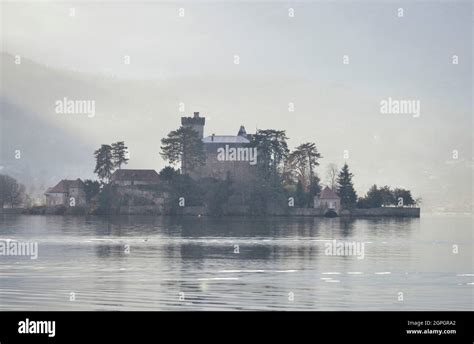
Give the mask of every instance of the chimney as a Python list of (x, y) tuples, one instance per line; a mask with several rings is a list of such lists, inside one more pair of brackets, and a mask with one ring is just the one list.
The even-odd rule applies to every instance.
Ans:
[(194, 118), (199, 118), (199, 112), (194, 112)]

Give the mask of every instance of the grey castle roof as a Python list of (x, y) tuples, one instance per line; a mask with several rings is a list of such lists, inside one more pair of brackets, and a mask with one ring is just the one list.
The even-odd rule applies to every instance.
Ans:
[(224, 135), (211, 135), (202, 139), (203, 144), (204, 143), (249, 143), (250, 141), (246, 138), (242, 136)]
[(155, 170), (151, 169), (119, 169), (112, 174), (111, 179), (113, 182), (120, 181), (139, 181), (153, 183), (157, 183), (159, 180), (159, 175)]

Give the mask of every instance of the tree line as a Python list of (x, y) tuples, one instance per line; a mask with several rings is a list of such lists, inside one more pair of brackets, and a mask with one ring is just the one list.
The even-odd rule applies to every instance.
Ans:
[(122, 165), (126, 165), (129, 160), (127, 157), (128, 149), (125, 145), (124, 141), (118, 141), (110, 145), (108, 144), (102, 144), (100, 148), (95, 151), (94, 153), (96, 164), (94, 171), (98, 176), (101, 181), (108, 184), (113, 173), (116, 169), (120, 169)]
[(384, 186), (379, 188), (374, 184), (369, 190), (365, 197), (358, 198), (357, 205), (358, 208), (375, 208), (385, 206), (412, 206), (420, 202), (420, 199), (414, 200), (412, 196), (410, 191), (402, 188), (392, 188), (388, 186)]

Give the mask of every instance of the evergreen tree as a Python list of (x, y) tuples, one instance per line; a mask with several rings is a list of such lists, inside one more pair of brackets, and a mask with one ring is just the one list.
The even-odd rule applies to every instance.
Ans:
[(112, 148), (110, 145), (103, 144), (99, 149), (94, 152), (95, 157), (96, 161), (96, 166), (94, 171), (98, 176), (101, 181), (106, 181), (106, 183), (109, 183), (112, 174), (114, 170), (115, 166), (113, 159)]
[(159, 173), (160, 179), (166, 181), (170, 181), (177, 177), (179, 174), (179, 170), (177, 170), (170, 166), (165, 166)]
[(181, 165), (181, 170), (183, 174), (187, 174), (194, 168), (200, 165), (203, 165), (205, 161), (205, 156), (203, 144), (198, 132), (191, 128), (182, 126), (178, 129), (169, 133), (167, 137), (161, 140), (162, 145), (161, 148), (161, 155), (164, 159), (169, 161), (173, 165), (180, 163)]
[(252, 136), (251, 146), (257, 147), (257, 153), (258, 157), (257, 162), (266, 179), (270, 174), (274, 175), (278, 175), (280, 166), (287, 157), (289, 153), (289, 149), (288, 149), (286, 132), (283, 130), (266, 129), (264, 130), (257, 130), (256, 134)]
[(309, 191), (310, 194), (318, 191), (319, 185), (313, 185), (314, 182), (319, 183), (319, 178), (316, 174), (315, 167), (319, 165), (318, 161), (322, 156), (318, 151), (315, 144), (310, 142), (299, 145), (293, 152), (289, 153), (288, 160), (289, 166), (292, 170), (292, 172), (303, 185), (305, 191)]
[(353, 175), (354, 174), (350, 173), (348, 165), (344, 163), (344, 165), (339, 173), (337, 180), (337, 192), (341, 200), (341, 204), (342, 208), (351, 209), (356, 205), (357, 199), (357, 195), (354, 189), (352, 179)]
[(306, 154), (302, 151), (297, 148), (289, 154), (288, 159), (288, 165), (291, 171), (291, 173), (296, 179), (298, 181), (302, 183), (304, 190), (309, 186), (308, 177), (308, 163)]
[(129, 159), (126, 156), (126, 152), (127, 154), (128, 147), (126, 147), (123, 141), (119, 141), (117, 142), (112, 144), (112, 153), (114, 164), (114, 166), (120, 169), (122, 164), (127, 164)]
[(309, 185), (311, 185), (315, 179), (315, 167), (320, 165), (319, 164), (318, 160), (322, 157), (320, 153), (318, 151), (316, 147), (315, 143), (311, 143), (310, 142), (302, 144), (296, 148), (296, 150), (300, 150), (306, 157), (308, 163), (309, 173)]
[(306, 199), (306, 194), (304, 190), (304, 187), (300, 179), (297, 183), (296, 190), (295, 199), (298, 206), (303, 207), (306, 205), (307, 197)]
[(90, 203), (93, 198), (100, 193), (100, 183), (96, 181), (89, 180), (85, 180), (84, 183), (85, 186), (84, 189), (85, 194), (87, 203)]
[(318, 195), (321, 193), (322, 189), (320, 183), (320, 179), (318, 175), (316, 174), (315, 173), (310, 184), (309, 193), (309, 205), (313, 203), (313, 200), (314, 196)]

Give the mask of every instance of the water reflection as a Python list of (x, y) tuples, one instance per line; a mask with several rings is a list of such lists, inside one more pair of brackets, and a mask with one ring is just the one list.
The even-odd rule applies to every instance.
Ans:
[[(237, 310), (241, 309), (294, 310), (387, 310), (472, 309), (472, 286), (468, 278), (472, 270), (472, 223), (470, 218), (422, 219), (285, 218), (235, 218), (124, 216), (109, 218), (95, 217), (29, 216), (2, 215), (0, 219), (0, 238), (39, 241), (39, 259), (34, 262), (23, 257), (0, 257), (0, 309), (19, 310), (32, 309), (65, 310), (210, 310), (214, 309)], [(333, 239), (365, 243), (365, 258), (325, 255), (325, 245)], [(411, 296), (410, 301), (398, 303), (395, 295), (401, 289)], [(458, 256), (451, 253), (452, 242), (460, 242), (463, 246)], [(69, 291), (77, 292), (77, 302), (69, 302)], [(293, 293), (294, 299), (289, 301), (289, 293)], [(448, 233), (445, 228), (457, 228)]]

